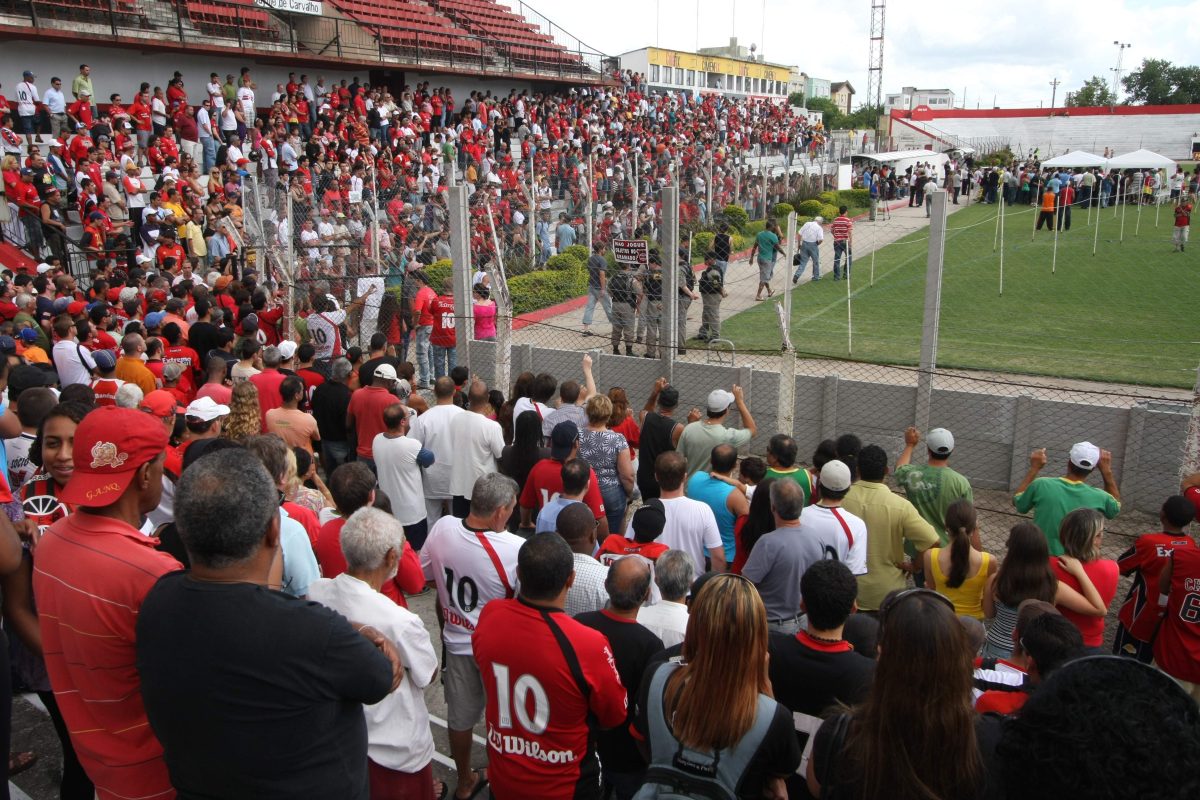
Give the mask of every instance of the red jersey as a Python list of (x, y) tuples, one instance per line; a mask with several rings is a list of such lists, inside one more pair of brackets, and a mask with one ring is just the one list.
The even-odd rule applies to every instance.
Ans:
[[(532, 510), (534, 518), (542, 507), (558, 496), (563, 490), (561, 471), (563, 462), (552, 458), (539, 460), (532, 468), (527, 478), (520, 497), (520, 506)], [(606, 514), (594, 473), (589, 480), (588, 490), (582, 501), (592, 510), (595, 519), (599, 520)]]
[(1147, 533), (1138, 537), (1133, 546), (1120, 556), (1118, 564), (1121, 575), (1133, 575), (1133, 580), (1126, 598), (1118, 613), (1118, 620), (1134, 638), (1144, 642), (1152, 642), (1159, 623), (1157, 603), (1160, 576), (1170, 560), (1172, 553), (1180, 549), (1196, 549), (1196, 543), (1185, 534)]
[(589, 716), (594, 715), (600, 728), (612, 728), (626, 721), (628, 702), (606, 636), (573, 620), (559, 609), (534, 606), (522, 598), (490, 601), (482, 610), (472, 647), (487, 695), (486, 723), (489, 758), (488, 776), (494, 798), (503, 799), (529, 797), (532, 786), (541, 800), (572, 800), (580, 787), (597, 782), (599, 768), (589, 730)]
[(853, 223), (848, 217), (841, 215), (834, 219), (830, 227), (832, 236), (835, 241), (843, 241), (849, 238), (853, 228)]
[(347, 409), (348, 422), (354, 426), (357, 436), (357, 454), (362, 458), (371, 459), (373, 452), (372, 447), (375, 436), (385, 431), (386, 427), (383, 420), (383, 412), (389, 406), (399, 402), (395, 395), (385, 388), (373, 386), (366, 386), (354, 391)]
[[(397, 574), (390, 580), (386, 580), (379, 591), (399, 606), (407, 608), (405, 593), (416, 594), (425, 588), (426, 580), (417, 554), (406, 540), (403, 547)], [(345, 558), (340, 546), (340, 532), (346, 521), (344, 518), (335, 518), (321, 527), (314, 549), (323, 577), (331, 579), (345, 572), (347, 568)]]
[(27, 481), (20, 491), (23, 512), (27, 518), (33, 520), (43, 534), (51, 524), (64, 518), (74, 511), (74, 507), (57, 499), (58, 486), (52, 477), (45, 472), (36, 474)]
[(1175, 227), (1186, 227), (1190, 226), (1190, 217), (1192, 210), (1192, 205), (1189, 203), (1183, 203), (1176, 207), (1174, 214), (1175, 223)]
[[(1082, 567), (1106, 606), (1110, 605), (1116, 593), (1119, 576), (1116, 562), (1108, 559), (1099, 558), (1094, 560), (1082, 563)], [(1084, 645), (1088, 647), (1098, 647), (1102, 645), (1104, 629), (1104, 617), (1088, 616), (1060, 607), (1063, 616), (1075, 624), (1082, 634)], [(1078, 582), (1060, 566), (1056, 557), (1051, 557), (1050, 565), (1059, 581), (1076, 590), (1080, 590)]]
[(94, 380), (90, 384), (95, 394), (95, 405), (98, 407), (116, 405), (115, 397), (120, 388), (125, 384), (125, 381), (114, 378), (99, 378)]
[(670, 548), (666, 545), (659, 542), (640, 543), (626, 538), (622, 533), (612, 533), (606, 537), (597, 554), (597, 558), (602, 564), (609, 566), (616, 560), (627, 555), (639, 555), (653, 562)]
[(444, 347), (453, 347), (456, 343), (455, 327), (456, 325), (454, 301), (452, 297), (438, 295), (430, 304), (429, 310), (432, 318), (432, 329), (430, 339), (432, 345)]
[(1164, 672), (1175, 678), (1193, 683), (1200, 683), (1200, 548), (1181, 548), (1172, 555), (1172, 572), (1167, 604), (1162, 624), (1154, 643), (1154, 661)]
[(164, 350), (163, 357), (164, 363), (175, 363), (185, 368), (179, 377), (178, 389), (188, 397), (188, 403), (194, 397), (197, 387), (197, 380), (200, 375), (200, 358), (194, 349), (185, 345), (167, 345)]

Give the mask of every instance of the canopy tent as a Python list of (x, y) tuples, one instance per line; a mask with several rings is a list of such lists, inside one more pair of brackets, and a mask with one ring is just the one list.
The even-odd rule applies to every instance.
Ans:
[(1121, 170), (1128, 169), (1168, 169), (1176, 166), (1176, 161), (1145, 149), (1141, 149), (1136, 151), (1118, 156), (1108, 160), (1107, 164), (1108, 168)]
[(1082, 168), (1103, 167), (1112, 162), (1102, 157), (1085, 151), (1074, 151), (1042, 162), (1042, 167), (1061, 168)]

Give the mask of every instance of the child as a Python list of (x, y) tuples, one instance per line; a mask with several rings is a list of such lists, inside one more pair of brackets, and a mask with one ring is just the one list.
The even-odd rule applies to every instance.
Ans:
[(630, 540), (620, 533), (612, 533), (605, 540), (596, 555), (597, 559), (607, 566), (620, 557), (628, 555), (639, 555), (652, 562), (669, 549), (668, 546), (657, 541), (666, 525), (665, 509), (660, 499), (655, 498), (649, 500), (633, 514), (631, 523), (634, 533), (634, 538)]
[(95, 403), (97, 407), (106, 406), (116, 406), (116, 394), (126, 382), (115, 377), (116, 359), (112, 352), (105, 350), (97, 350), (93, 355), (97, 370), (97, 376), (90, 384), (95, 394)]
[(18, 347), (18, 354), (22, 356), (26, 362), (32, 365), (41, 364), (50, 365), (51, 361), (46, 351), (38, 345), (38, 333), (33, 327), (25, 327), (19, 332)]
[(1152, 644), (1160, 617), (1156, 605), (1160, 577), (1176, 549), (1194, 549), (1198, 546), (1183, 530), (1195, 518), (1195, 508), (1189, 500), (1181, 495), (1173, 495), (1165, 501), (1160, 511), (1161, 532), (1142, 534), (1118, 560), (1120, 575), (1134, 575), (1133, 580), (1126, 598), (1118, 613), (1119, 624), (1113, 641), (1113, 653), (1132, 657), (1149, 664), (1153, 656)]
[(1192, 203), (1188, 199), (1183, 199), (1176, 205), (1173, 238), (1175, 250), (1179, 252), (1184, 252), (1188, 237), (1190, 225), (1190, 216), (1193, 209)]

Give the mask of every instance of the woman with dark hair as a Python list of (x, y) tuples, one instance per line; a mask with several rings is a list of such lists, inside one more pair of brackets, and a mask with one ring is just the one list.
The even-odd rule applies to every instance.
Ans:
[(608, 394), (613, 409), (608, 425), (609, 429), (622, 435), (625, 439), (630, 449), (630, 459), (636, 459), (636, 451), (640, 441), (640, 429), (635, 416), (631, 411), (626, 391), (621, 387), (611, 387)]
[[(518, 483), (518, 497), (535, 463), (550, 456), (550, 449), (543, 446), (542, 421), (535, 411), (525, 411), (516, 421), (516, 430), (512, 442), (503, 449), (498, 470)], [(509, 520), (509, 531), (515, 531), (520, 523), (520, 508), (518, 504)]]
[(1059, 556), (1060, 563), (1067, 572), (1076, 578), (1080, 591), (1059, 581), (1050, 565), (1049, 549), (1046, 538), (1037, 525), (1023, 521), (1012, 528), (1006, 546), (1006, 554), (996, 573), (990, 576), (982, 598), (983, 615), (988, 621), (986, 641), (982, 653), (987, 658), (1009, 658), (1013, 649), (1013, 632), (1016, 626), (1019, 605), (1023, 600), (1034, 599), (1052, 603), (1089, 616), (1104, 616), (1107, 607), (1078, 560), (1069, 556)]
[(770, 489), (776, 478), (765, 478), (755, 486), (747, 514), (738, 518), (735, 522), (735, 558), (730, 571), (736, 574), (740, 574), (754, 546), (763, 535), (774, 530), (776, 526), (771, 508)]
[[(1100, 557), (1105, 518), (1099, 511), (1089, 508), (1081, 508), (1068, 513), (1060, 523), (1059, 538), (1065, 555), (1078, 560), (1080, 568), (1095, 588), (1105, 609), (1099, 615), (1091, 613), (1091, 609), (1081, 612), (1067, 605), (1060, 605), (1063, 615), (1079, 628), (1086, 648), (1099, 648), (1103, 643), (1105, 621), (1104, 616), (1117, 591), (1119, 571), (1116, 561)], [(1082, 588), (1075, 576), (1054, 559), (1050, 559), (1050, 566), (1061, 584), (1078, 591)]]
[(929, 548), (923, 555), (925, 586), (949, 598), (954, 605), (957, 614), (983, 620), (982, 599), (988, 577), (996, 572), (997, 566), (994, 557), (981, 550), (976, 511), (970, 500), (958, 499), (947, 508), (944, 524), (949, 540), (949, 547)]
[(514, 383), (512, 392), (500, 410), (498, 417), (498, 421), (501, 425), (505, 443), (512, 444), (514, 437), (514, 409), (517, 402), (521, 399), (531, 396), (533, 382), (535, 377), (534, 373), (527, 371), (517, 376)]
[(879, 653), (874, 680), (865, 702), (826, 721), (817, 732), (807, 770), (808, 787), (814, 797), (862, 800), (967, 800), (984, 796), (991, 779), (986, 768), (999, 733), (999, 718), (975, 714), (972, 698), (974, 656), (967, 633), (948, 599), (926, 588), (892, 592), (883, 600), (879, 613)]

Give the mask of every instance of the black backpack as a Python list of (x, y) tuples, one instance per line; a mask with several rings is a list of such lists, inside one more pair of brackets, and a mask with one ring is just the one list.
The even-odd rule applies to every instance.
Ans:
[(620, 271), (609, 280), (608, 287), (612, 302), (633, 305), (636, 300), (636, 293), (632, 276), (627, 271)]

